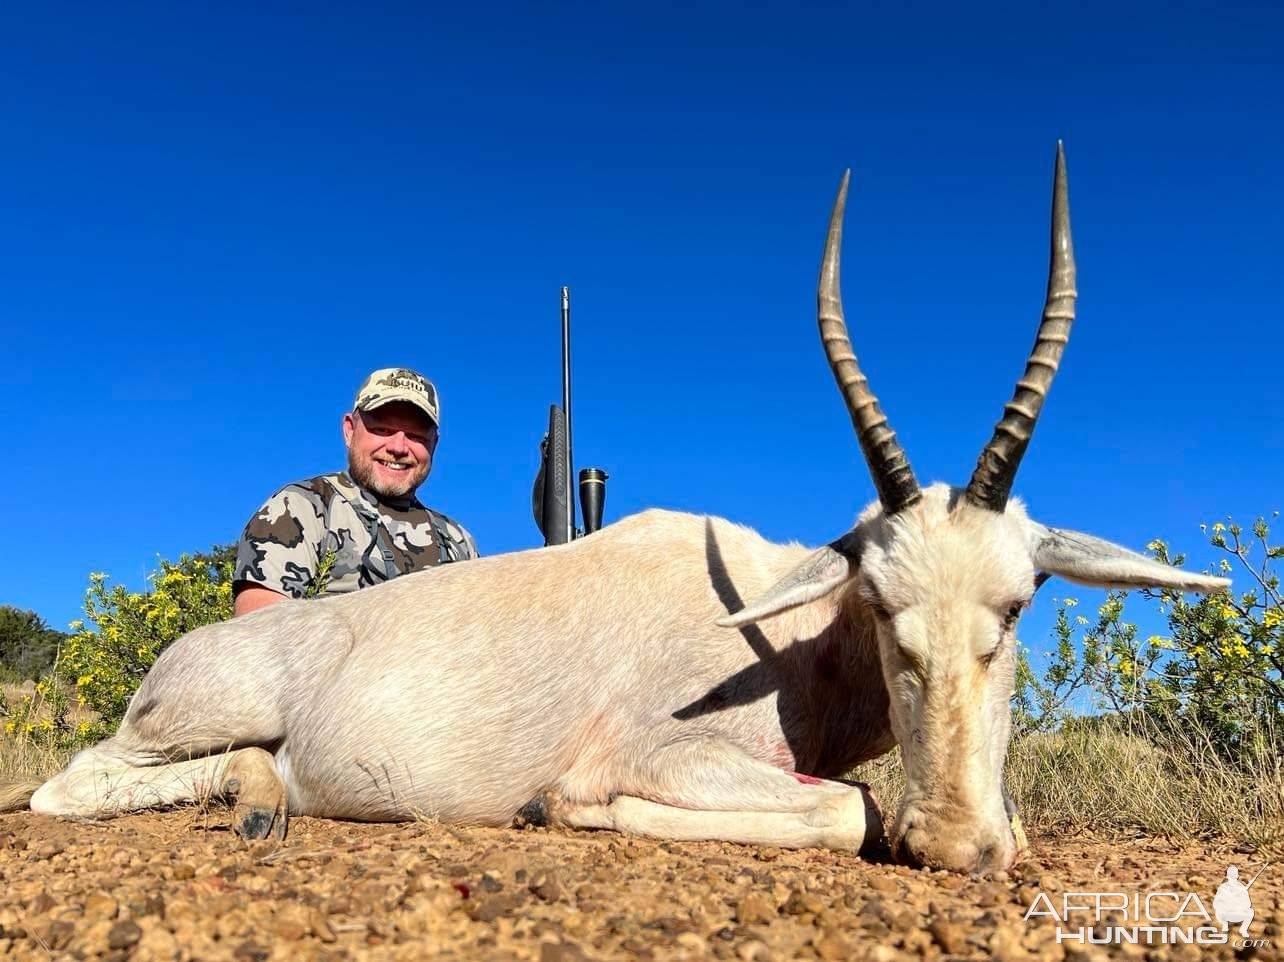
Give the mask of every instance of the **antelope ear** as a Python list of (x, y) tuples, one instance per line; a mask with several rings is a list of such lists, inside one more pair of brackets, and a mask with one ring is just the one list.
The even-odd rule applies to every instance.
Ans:
[(717, 620), (718, 626), (739, 628), (776, 615), (824, 597), (843, 585), (854, 575), (859, 563), (861, 541), (855, 532), (850, 532), (839, 539), (815, 551), (753, 602), (738, 612)]
[(1206, 593), (1230, 586), (1230, 579), (1188, 572), (1156, 561), (1118, 545), (1083, 533), (1049, 527), (1030, 522), (1028, 536), (1030, 556), (1035, 567), (1077, 583), (1096, 587), (1117, 588), (1163, 588)]

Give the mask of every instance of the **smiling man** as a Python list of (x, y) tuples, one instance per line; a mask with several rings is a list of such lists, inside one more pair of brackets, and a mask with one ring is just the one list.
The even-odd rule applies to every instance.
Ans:
[(348, 470), (286, 485), (272, 496), (250, 520), (238, 545), (234, 585), (236, 615), (286, 599), (348, 592), (435, 565), (478, 557), (474, 540), (460, 524), (421, 503), (414, 494), (430, 473), (439, 433), (439, 404), (435, 386), (420, 374), (404, 367), (375, 370), (360, 386), (351, 412), (344, 414), (342, 424), (348, 455)]

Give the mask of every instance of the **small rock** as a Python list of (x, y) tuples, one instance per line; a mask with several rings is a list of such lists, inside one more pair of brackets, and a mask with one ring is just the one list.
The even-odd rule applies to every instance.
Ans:
[(119, 905), (113, 897), (102, 892), (95, 892), (86, 899), (84, 910), (84, 915), (87, 921), (112, 920), (116, 918), (119, 913)]
[(196, 871), (192, 865), (185, 863), (178, 863), (173, 868), (173, 875), (174, 879), (182, 881), (193, 879)]
[(142, 897), (128, 901), (128, 907), (132, 917), (137, 918), (154, 915), (163, 917), (165, 913), (165, 900), (158, 892)]
[(28, 912), (32, 915), (40, 915), (49, 911), (57, 904), (48, 892), (43, 890), (31, 900), (28, 905)]
[(290, 942), (299, 941), (308, 934), (308, 927), (297, 918), (285, 917), (279, 917), (274, 920), (272, 927), (273, 934), (279, 939)]
[(149, 924), (144, 926), (142, 936), (136, 947), (134, 958), (139, 962), (172, 962), (179, 958), (181, 951), (178, 939), (162, 925), (154, 920), (149, 920)]
[(73, 923), (65, 920), (54, 920), (38, 927), (34, 933), (38, 941), (44, 944), (45, 949), (56, 951), (64, 949), (70, 942), (76, 930)]
[(867, 918), (880, 918), (883, 910), (883, 904), (881, 900), (877, 899), (870, 899), (864, 903), (858, 911), (858, 915)]
[(36, 860), (47, 860), (58, 854), (62, 853), (66, 849), (63, 845), (51, 842), (46, 842), (38, 847), (34, 852), (32, 857)]
[(1018, 930), (1005, 926), (1000, 926), (993, 931), (988, 944), (992, 956), (997, 959), (1014, 960), (1027, 958), (1027, 953), (1021, 943), (1021, 936)]
[(771, 962), (772, 956), (768, 946), (760, 940), (750, 939), (740, 944), (736, 949), (736, 957), (744, 962)]
[(797, 916), (809, 913), (815, 915), (823, 911), (825, 907), (824, 903), (818, 896), (798, 889), (794, 889), (782, 908), (783, 912), (787, 914)]
[(269, 955), (268, 950), (248, 940), (239, 944), (233, 952), (233, 959), (237, 962), (266, 962)]
[(545, 942), (540, 945), (540, 962), (586, 962), (587, 957), (579, 946), (571, 942), (563, 942), (559, 943)]
[(1095, 947), (1077, 946), (1072, 945), (1066, 948), (1065, 957), (1066, 962), (1105, 962), (1109, 957), (1104, 950)]
[(944, 952), (950, 955), (963, 954), (966, 950), (966, 942), (963, 928), (957, 924), (938, 919), (929, 924), (929, 931), (936, 942)]
[(513, 909), (518, 903), (517, 897), (510, 895), (494, 895), (486, 898), (469, 912), (469, 916), (473, 921), (487, 923), (493, 922)]
[(109, 949), (120, 950), (126, 950), (138, 943), (142, 935), (142, 931), (138, 924), (131, 920), (123, 920), (114, 924), (108, 933), (107, 941)]
[(917, 930), (921, 924), (920, 915), (906, 908), (886, 908), (882, 915), (882, 920), (895, 932), (906, 932)]
[(885, 894), (897, 894), (900, 888), (895, 879), (880, 875), (870, 879), (868, 885), (872, 890)]
[(708, 951), (708, 943), (700, 936), (692, 932), (684, 932), (677, 935), (674, 941), (690, 951), (698, 953), (702, 955)]
[(735, 915), (736, 921), (743, 925), (760, 924), (768, 923), (777, 917), (776, 907), (760, 894), (752, 892), (742, 898), (736, 906)]
[(530, 882), (528, 886), (529, 890), (543, 901), (554, 902), (566, 899), (568, 894), (557, 873), (549, 871), (537, 874)]
[(839, 929), (828, 929), (814, 943), (817, 955), (826, 962), (838, 962), (852, 958), (852, 947)]

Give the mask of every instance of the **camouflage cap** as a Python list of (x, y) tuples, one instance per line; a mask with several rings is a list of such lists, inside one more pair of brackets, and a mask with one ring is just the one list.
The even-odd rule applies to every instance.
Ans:
[(430, 381), (416, 371), (405, 368), (388, 368), (374, 371), (364, 381), (358, 390), (354, 402), (354, 411), (369, 411), (386, 404), (399, 401), (412, 404), (426, 414), (434, 424), (440, 425), (437, 389)]

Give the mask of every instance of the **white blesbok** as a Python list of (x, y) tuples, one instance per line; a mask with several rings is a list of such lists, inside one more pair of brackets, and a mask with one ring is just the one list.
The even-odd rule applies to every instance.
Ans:
[(164, 652), (146, 677), (116, 735), (78, 754), (64, 771), (40, 787), (12, 788), (0, 804), (54, 815), (92, 817), (217, 795), (235, 798), (237, 831), (252, 838), (284, 833), (288, 813), (370, 820), (401, 820), (423, 815), (461, 823), (507, 825), (533, 798), (554, 822), (667, 837), (858, 849), (881, 833), (882, 823), (864, 791), (837, 780), (854, 765), (899, 745), (908, 783), (890, 838), (905, 861), (968, 871), (1003, 868), (1017, 851), (1001, 788), (1014, 678), (1014, 627), (1043, 572), (1089, 585), (1214, 590), (1228, 581), (1176, 569), (1096, 538), (1037, 525), (1008, 494), (1069, 333), (1075, 295), (1064, 158), (1058, 145), (1052, 209), (1052, 255), (1046, 305), (1026, 370), (965, 490), (936, 485), (921, 489), (852, 352), (839, 297), (839, 255), (847, 176), (833, 208), (819, 284), (819, 330), (879, 495), (846, 534), (817, 551), (773, 544), (725, 520), (656, 511), (630, 517), (571, 544), (438, 568), (345, 596), (277, 605), (189, 633)]

